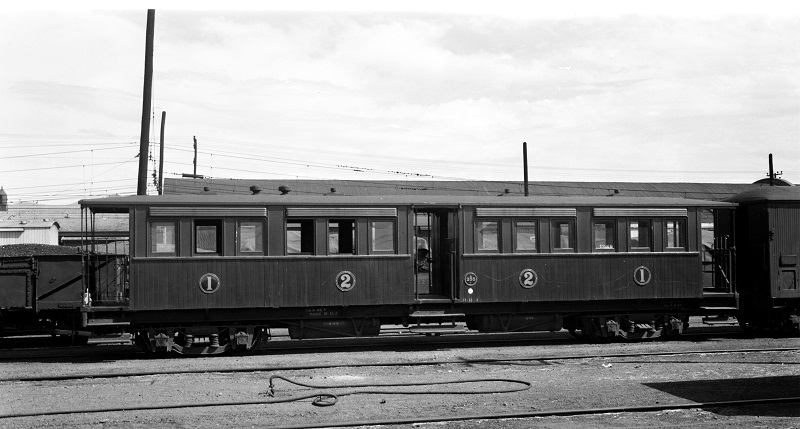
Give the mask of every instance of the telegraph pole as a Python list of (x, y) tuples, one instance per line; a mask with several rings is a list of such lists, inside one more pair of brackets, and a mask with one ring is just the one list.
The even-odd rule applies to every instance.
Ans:
[(524, 194), (526, 197), (529, 196), (528, 177), (528, 170), (527, 147), (527, 143), (523, 141), (523, 153), (524, 175)]
[(773, 156), (770, 152), (769, 157), (769, 186), (774, 186), (774, 180), (775, 176), (773, 168)]
[(202, 175), (198, 175), (197, 172), (197, 141), (196, 136), (193, 136), (194, 142), (194, 153), (193, 164), (194, 168), (192, 174), (186, 173), (182, 173), (182, 177), (199, 179), (203, 179), (205, 177)]
[(162, 110), (160, 141), (159, 169), (158, 184), (158, 191), (159, 195), (163, 195), (163, 169), (164, 147), (164, 142), (165, 122), (166, 112)]
[(153, 62), (153, 47), (154, 31), (155, 9), (148, 9), (147, 14), (146, 46), (143, 97), (142, 118), (140, 139), (139, 170), (137, 191), (137, 195), (147, 195), (147, 167), (149, 148), (149, 135), (150, 123), (149, 116), (151, 108), (152, 88)]

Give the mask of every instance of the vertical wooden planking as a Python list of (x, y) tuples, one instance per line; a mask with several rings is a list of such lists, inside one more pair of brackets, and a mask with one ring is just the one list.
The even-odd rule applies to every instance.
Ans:
[(768, 210), (770, 214), (770, 229), (769, 233), (771, 238), (769, 251), (770, 257), (770, 270), (771, 274), (770, 296), (777, 298), (800, 298), (800, 288), (797, 283), (798, 271), (798, 257), (800, 257), (800, 249), (796, 244), (800, 239), (800, 206), (795, 203), (781, 202), (783, 203), (771, 203)]
[[(465, 295), (465, 302), (566, 301), (589, 301), (667, 298), (697, 298), (702, 296), (702, 283), (698, 267), (700, 262), (697, 252), (681, 253), (656, 253), (644, 255), (605, 254), (591, 255), (584, 254), (523, 256), (511, 258), (500, 258), (488, 256), (466, 258), (464, 262), (464, 272), (471, 271), (477, 273), (479, 280), (472, 295)], [(539, 278), (533, 288), (523, 288), (519, 282), (519, 276), (523, 269), (533, 269)], [(647, 285), (639, 286), (634, 280), (634, 271), (641, 266), (648, 267), (653, 277)]]
[(581, 252), (586, 253), (590, 252), (593, 246), (592, 233), (592, 228), (591, 224), (592, 220), (591, 215), (591, 208), (585, 207), (581, 207), (577, 209), (576, 230), (577, 237), (576, 242), (576, 252)]

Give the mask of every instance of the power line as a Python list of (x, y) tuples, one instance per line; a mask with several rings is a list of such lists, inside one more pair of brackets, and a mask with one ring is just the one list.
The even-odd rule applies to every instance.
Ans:
[[(4, 170), (8, 173), (17, 172), (22, 172), (44, 170), (65, 169), (74, 168), (78, 168), (85, 167), (87, 164), (77, 164), (79, 165), (56, 166), (36, 168), (29, 168), (17, 170)], [(116, 165), (120, 164), (120, 161), (113, 161), (115, 162), (93, 163), (94, 166), (105, 165)], [(130, 160), (125, 160), (123, 162), (127, 162)]]
[[(470, 180), (468, 178), (453, 176), (434, 175), (422, 172), (407, 172), (387, 170), (379, 170), (373, 167), (345, 166), (338, 162), (330, 163), (310, 162), (306, 160), (307, 154), (303, 154), (303, 158), (295, 158), (280, 156), (273, 156), (269, 157), (249, 155), (245, 156), (222, 150), (212, 151), (199, 151), (199, 153), (207, 155), (216, 155), (220, 157), (253, 161), (254, 160), (271, 163), (285, 164), (346, 171), (362, 170), (366, 172), (382, 173), (407, 176), (428, 177), (455, 180)], [(666, 169), (662, 170), (646, 169), (627, 169), (623, 171), (615, 169), (536, 165), (531, 165), (531, 168), (537, 171), (546, 171), (563, 172), (565, 176), (572, 175), (577, 172), (588, 173), (642, 174), (649, 174), (653, 175), (663, 173), (673, 176), (677, 174), (701, 174), (708, 175), (731, 174), (760, 174), (760, 171), (748, 170), (707, 170), (699, 171)], [(441, 169), (442, 164), (423, 159), (418, 160), (404, 158), (412, 163), (404, 163), (400, 161), (402, 158), (385, 159), (393, 165), (408, 165), (414, 167)], [(487, 166), (500, 168), (507, 172), (508, 164), (468, 163), (458, 163), (458, 170), (468, 169), (472, 171), (493, 171), (492, 169), (482, 168)], [(187, 152), (192, 150), (172, 147), (171, 150)], [(343, 153), (334, 154), (336, 160), (342, 159)], [(371, 155), (370, 159), (375, 163), (376, 157)]]
[(62, 147), (67, 146), (71, 147), (80, 146), (102, 146), (106, 147), (111, 146), (129, 146), (133, 143), (119, 143), (109, 142), (87, 143), (78, 143), (74, 142), (68, 143), (53, 143), (31, 144), (25, 143), (25, 147), (20, 147), (20, 141), (13, 141), (11, 142), (0, 142), (0, 147), (10, 147), (16, 149), (46, 148), (53, 147)]
[(97, 149), (83, 149), (70, 151), (52, 152), (39, 154), (19, 155), (3, 156), (4, 159), (19, 158), (29, 158), (45, 156), (54, 155), (59, 155), (64, 154), (85, 152), (107, 150), (116, 150), (119, 148), (101, 148)]

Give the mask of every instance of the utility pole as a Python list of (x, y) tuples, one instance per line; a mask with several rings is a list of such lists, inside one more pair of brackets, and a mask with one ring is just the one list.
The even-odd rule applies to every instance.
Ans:
[(524, 194), (526, 197), (529, 196), (528, 177), (528, 170), (527, 147), (527, 143), (523, 141), (523, 153), (524, 175)]
[(149, 135), (150, 123), (149, 116), (151, 108), (152, 88), (153, 62), (153, 47), (154, 31), (155, 9), (148, 9), (147, 14), (146, 46), (143, 97), (142, 118), (140, 139), (139, 170), (137, 191), (137, 195), (147, 195), (147, 167), (149, 148)]
[(775, 177), (773, 167), (773, 156), (770, 152), (769, 157), (769, 186), (774, 186), (774, 179)]
[(159, 169), (158, 184), (158, 191), (159, 195), (163, 195), (163, 168), (164, 148), (164, 144), (165, 122), (166, 112), (162, 110), (160, 141)]
[[(783, 171), (779, 171), (775, 172), (773, 168), (773, 156), (770, 152), (769, 157), (769, 174), (768, 172), (769, 180), (769, 186), (775, 186), (775, 180), (779, 178), (777, 177), (783, 174)], [(781, 185), (780, 183), (779, 186)]]
[(194, 168), (192, 174), (186, 173), (182, 173), (182, 177), (199, 179), (203, 179), (205, 177), (202, 175), (198, 175), (197, 172), (197, 141), (196, 136), (193, 136), (194, 142), (194, 155), (193, 164)]

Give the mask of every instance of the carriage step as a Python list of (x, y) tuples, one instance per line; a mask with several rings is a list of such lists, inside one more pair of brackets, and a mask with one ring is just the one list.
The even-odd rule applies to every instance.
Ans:
[(414, 318), (448, 318), (463, 317), (466, 315), (463, 313), (446, 313), (445, 310), (419, 310), (410, 314), (409, 317)]
[(703, 298), (736, 298), (738, 294), (733, 292), (722, 291), (708, 290), (703, 290)]
[(121, 321), (113, 319), (89, 319), (86, 324), (87, 327), (92, 326), (129, 326), (131, 322), (127, 321)]
[(450, 334), (467, 332), (469, 330), (464, 326), (413, 326), (409, 328), (409, 332), (414, 333), (428, 335)]
[(713, 307), (709, 306), (705, 306), (700, 308), (702, 309), (702, 310), (710, 312), (719, 311), (734, 311), (739, 309), (737, 307), (727, 306), (715, 306)]
[(705, 325), (738, 325), (738, 320), (732, 317), (719, 316), (715, 317), (706, 317), (702, 318), (702, 323)]

